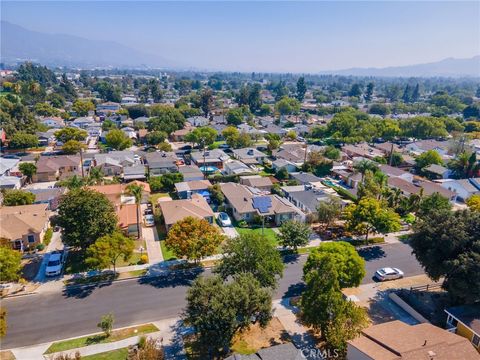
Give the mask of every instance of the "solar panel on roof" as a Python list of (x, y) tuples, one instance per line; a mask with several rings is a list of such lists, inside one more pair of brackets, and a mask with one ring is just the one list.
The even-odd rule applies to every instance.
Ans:
[(268, 213), (270, 208), (272, 207), (272, 201), (270, 197), (265, 196), (262, 196), (258, 197), (254, 197), (253, 200), (253, 205), (252, 203), (253, 208), (258, 210), (261, 213)]

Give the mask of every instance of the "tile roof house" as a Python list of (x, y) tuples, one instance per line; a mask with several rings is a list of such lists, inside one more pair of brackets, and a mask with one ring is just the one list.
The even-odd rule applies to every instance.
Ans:
[(251, 164), (262, 164), (267, 157), (267, 155), (260, 151), (254, 148), (243, 148), (239, 149), (234, 149), (233, 152), (233, 157), (239, 160), (248, 165)]
[(291, 220), (295, 219), (300, 221), (304, 221), (304, 216), (300, 210), (287, 200), (276, 195), (266, 195), (271, 199), (272, 205), (268, 212), (261, 214), (258, 210), (253, 207), (253, 199), (257, 196), (249, 187), (236, 183), (223, 183), (221, 186), (221, 190), (225, 197), (225, 201), (227, 208), (231, 209), (234, 217), (237, 221), (244, 220), (248, 222), (252, 221), (258, 216), (262, 215), (267, 217), (267, 220), (269, 220), (277, 226), (280, 226), (283, 221)]
[(361, 332), (361, 335), (347, 343), (347, 360), (399, 360), (403, 359), (410, 360), (442, 360), (459, 359), (468, 360), (479, 359), (479, 353), (469, 344), (468, 340), (448, 331), (427, 323), (415, 325), (409, 325), (398, 320), (396, 320), (368, 327)]
[(55, 181), (67, 178), (74, 175), (81, 175), (81, 160), (79, 156), (67, 155), (61, 155), (57, 156), (41, 156), (36, 164), (37, 168), (37, 172), (33, 177), (33, 181), (38, 182), (51, 181)]
[[(116, 207), (116, 211), (118, 219), (118, 226), (129, 236), (133, 236), (138, 237), (137, 230), (137, 208), (136, 204), (122, 204)], [(140, 237), (142, 233), (142, 217), (139, 211), (138, 217), (140, 224), (139, 223)]]
[(193, 194), (191, 199), (165, 201), (161, 201), (158, 203), (164, 220), (167, 231), (177, 222), (187, 217), (194, 217), (200, 219), (206, 219), (209, 223), (213, 223), (214, 217), (214, 213), (207, 202), (204, 197), (198, 194)]
[(455, 331), (455, 333), (469, 340), (474, 347), (480, 352), (480, 302), (475, 304), (458, 306), (445, 309), (447, 316), (447, 328), (451, 331)]
[(22, 250), (30, 248), (33, 249), (37, 245), (42, 243), (45, 232), (49, 226), (50, 211), (48, 209), (48, 204), (34, 204), (30, 205), (26, 205), (7, 207), (0, 207), (0, 237), (7, 238), (11, 242), (13, 249)]

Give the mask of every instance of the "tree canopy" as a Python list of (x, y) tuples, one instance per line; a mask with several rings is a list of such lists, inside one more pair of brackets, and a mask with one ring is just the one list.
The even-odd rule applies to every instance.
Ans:
[(307, 245), (309, 241), (310, 236), (312, 232), (309, 225), (298, 221), (286, 221), (282, 223), (280, 229), (280, 233), (276, 235), (279, 241), (279, 244), (284, 247), (292, 247), (296, 253), (298, 247)]
[(87, 248), (87, 255), (86, 264), (95, 269), (103, 269), (112, 266), (115, 273), (118, 260), (122, 258), (125, 262), (132, 256), (135, 245), (133, 240), (125, 236), (119, 232), (114, 232), (114, 233), (100, 237), (91, 245)]

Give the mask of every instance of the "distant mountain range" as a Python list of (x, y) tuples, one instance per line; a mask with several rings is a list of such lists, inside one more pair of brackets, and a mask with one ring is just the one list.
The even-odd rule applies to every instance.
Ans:
[(10, 64), (28, 60), (50, 66), (95, 67), (173, 67), (175, 64), (167, 59), (153, 55), (147, 54), (112, 41), (91, 40), (71, 35), (61, 34), (50, 34), (28, 30), (20, 26), (1, 20), (1, 62)]
[[(146, 67), (155, 68), (185, 68), (196, 64), (180, 64), (159, 56), (145, 53), (113, 41), (106, 41), (92, 40), (76, 36), (64, 34), (50, 34), (28, 30), (20, 26), (1, 20), (1, 39), (0, 46), (1, 62), (11, 64), (26, 61), (33, 61), (49, 66), (64, 66), (90, 68), (99, 67), (138, 68)], [(436, 62), (415, 65), (379, 68), (354, 68), (342, 70), (320, 72), (324, 74), (331, 74), (361, 76), (392, 77), (431, 77), (438, 76), (457, 77), (470, 76), (480, 77), (480, 55), (469, 59), (459, 59), (449, 58)]]
[(434, 77), (438, 76), (447, 77), (480, 77), (480, 55), (471, 58), (463, 59), (448, 58), (440, 61), (422, 64), (403, 66), (379, 68), (353, 68), (349, 69), (325, 72), (324, 73), (332, 74), (358, 76), (394, 77)]

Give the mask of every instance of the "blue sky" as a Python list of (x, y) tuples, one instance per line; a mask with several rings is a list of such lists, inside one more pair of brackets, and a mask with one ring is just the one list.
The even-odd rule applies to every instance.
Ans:
[(390, 1), (282, 2), (201, 1), (187, 2), (133, 2), (125, 1), (77, 2), (69, 1), (47, 2), (2, 1), (1, 18), (35, 31), (70, 34), (98, 40), (112, 40), (134, 48), (198, 68), (222, 70), (311, 72), (356, 67), (379, 67), (404, 65), (436, 61), (448, 57), (465, 58), (480, 54), (480, 2), (411, 1), (397, 2)]

